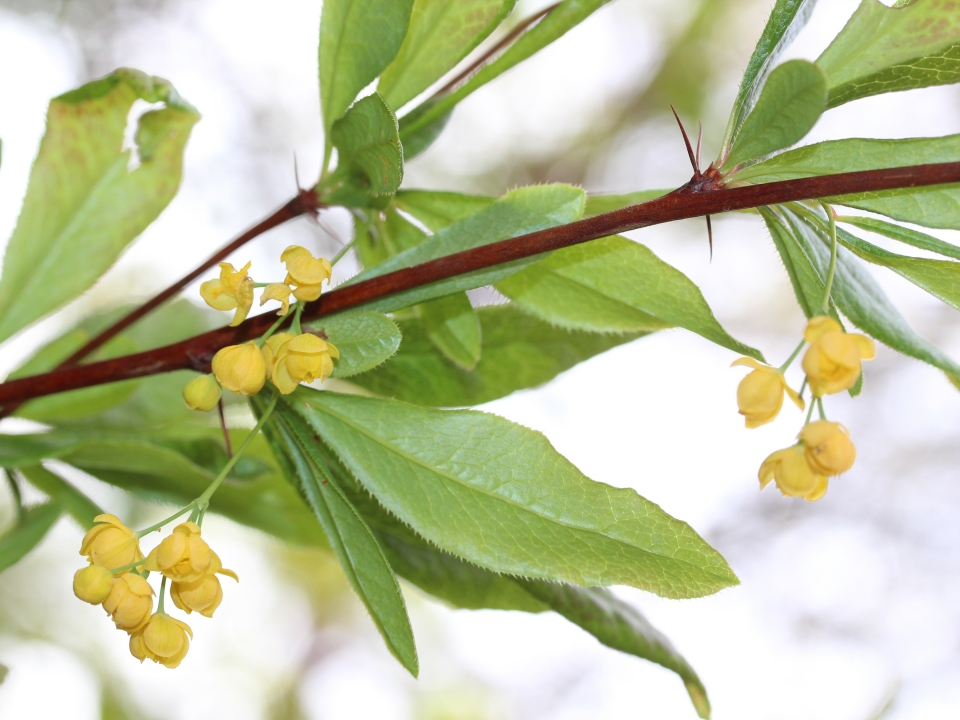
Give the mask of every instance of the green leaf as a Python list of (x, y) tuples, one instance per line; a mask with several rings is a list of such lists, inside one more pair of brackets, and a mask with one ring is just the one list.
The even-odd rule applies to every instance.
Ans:
[[(435, 97), (426, 101), (401, 117), (398, 122), (405, 158), (408, 161), (425, 151), (431, 146), (444, 130), (452, 115), (453, 108), (448, 109), (438, 116), (432, 117), (432, 109), (443, 101), (444, 97)], [(431, 119), (425, 123), (419, 123), (420, 118), (431, 114)], [(413, 130), (407, 129), (414, 126)]]
[(580, 588), (538, 580), (516, 579), (534, 597), (543, 602), (560, 615), (587, 631), (608, 647), (654, 662), (676, 673), (681, 677), (699, 716), (706, 719), (710, 717), (710, 705), (705, 688), (693, 668), (676, 650), (667, 638), (661, 633), (637, 610), (604, 588)]
[(924, 233), (878, 219), (866, 217), (846, 216), (838, 217), (837, 221), (852, 225), (861, 229), (881, 235), (917, 248), (960, 260), (960, 247), (956, 246)]
[(0, 537), (0, 573), (18, 562), (33, 549), (43, 538), (60, 516), (62, 509), (56, 501), (50, 501), (26, 509), (15, 525)]
[(391, 206), (384, 213), (372, 212), (369, 221), (356, 220), (356, 247), (358, 256), (364, 268), (371, 268), (381, 263), (388, 258), (422, 243), (429, 236), (407, 220)]
[(371, 204), (367, 196), (375, 197), (392, 194), (399, 188), (403, 175), (403, 151), (400, 144), (396, 117), (380, 96), (375, 93), (356, 102), (333, 126), (331, 134), (333, 144), (338, 150), (338, 166), (336, 171), (319, 185), (324, 204), (367, 207)]
[(404, 339), (399, 351), (387, 362), (373, 371), (351, 378), (352, 382), (376, 394), (416, 403), (442, 407), (478, 405), (508, 395), (517, 390), (540, 386), (575, 365), (612, 348), (631, 341), (646, 334), (603, 335), (569, 331), (554, 327), (516, 309), (511, 305), (481, 307), (477, 311), (482, 330), (483, 354), (474, 370), (466, 371), (456, 366), (440, 353), (427, 336), (421, 319), (399, 321)]
[(852, 17), (816, 62), (828, 75), (830, 92), (829, 107), (834, 107), (853, 100), (882, 93), (960, 82), (960, 13), (952, 0), (915, 0), (888, 7), (877, 0), (863, 0)]
[(584, 217), (589, 217), (621, 209), (630, 206), (650, 201), (668, 194), (671, 190), (661, 190), (648, 190), (618, 195), (592, 194), (587, 195)]
[(841, 243), (859, 257), (873, 264), (888, 268), (952, 307), (960, 310), (960, 263), (946, 260), (924, 259), (904, 256), (887, 251), (863, 240), (838, 227), (838, 238)]
[[(36, 464), (44, 459), (60, 459), (101, 480), (148, 499), (182, 505), (198, 497), (215, 477), (215, 472), (196, 463), (177, 449), (161, 443), (177, 444), (166, 437), (156, 440), (143, 437), (131, 438), (103, 435), (85, 438), (76, 433), (59, 430), (40, 435), (0, 435), (0, 467), (21, 467)], [(211, 511), (296, 544), (325, 545), (325, 541), (313, 515), (297, 496), (295, 491), (274, 471), (268, 474), (239, 481), (232, 478), (225, 480), (211, 501)], [(263, 440), (258, 438), (246, 452), (273, 467), (272, 457)], [(236, 447), (246, 433), (231, 433)]]
[[(798, 302), (804, 314), (808, 319), (822, 314), (821, 305), (825, 290), (824, 281), (811, 259), (805, 252), (806, 244), (797, 242), (792, 227), (777, 212), (767, 206), (758, 209), (763, 218), (789, 277)], [(835, 308), (831, 306), (831, 315), (839, 321)]]
[[(692, 668), (662, 635), (635, 609), (602, 588), (578, 588), (574, 586), (495, 573), (467, 562), (432, 546), (391, 515), (358, 484), (324, 443), (317, 441), (314, 446), (331, 470), (331, 476), (376, 534), (394, 570), (402, 577), (427, 592), (457, 608), (515, 610), (533, 613), (553, 610), (591, 634), (607, 646), (659, 664), (675, 672), (682, 678), (701, 717), (709, 717), (709, 705), (704, 687)], [(290, 422), (296, 422), (295, 416), (287, 416)]]
[(585, 585), (626, 584), (670, 597), (699, 597), (737, 583), (737, 579), (721, 556), (688, 526), (628, 489), (619, 489), (589, 480), (555, 450), (543, 436), (499, 417), (473, 411), (438, 411), (392, 401), (301, 389), (283, 401), (303, 417), (365, 487), (391, 512), (430, 542), (466, 560), (495, 571)]
[(57, 503), (61, 509), (69, 513), (84, 530), (88, 530), (94, 526), (94, 518), (105, 512), (84, 494), (65, 480), (40, 465), (34, 465), (17, 468), (27, 481)]
[(341, 117), (362, 89), (372, 82), (397, 54), (406, 33), (414, 0), (325, 0), (322, 9), (318, 55), (321, 104), (325, 130), (329, 132), (335, 121)]
[(479, 362), (481, 351), (481, 326), (477, 314), (465, 292), (424, 303), (418, 307), (427, 336), (446, 358), (465, 370), (472, 370)]
[[(960, 366), (934, 346), (916, 334), (869, 273), (846, 249), (840, 246), (834, 283), (831, 295), (839, 310), (854, 324), (868, 334), (892, 348), (943, 370), (949, 379), (960, 389)], [(783, 213), (794, 230), (794, 237), (814, 264), (820, 277), (826, 277), (830, 254), (829, 242), (818, 225), (811, 225), (809, 219), (802, 219), (788, 209)]]
[[(15, 412), (17, 416), (41, 422), (52, 423), (79, 419), (100, 413), (125, 401), (136, 391), (139, 381), (132, 381), (114, 383), (46, 396), (26, 403)], [(86, 322), (79, 327), (70, 331), (42, 347), (23, 365), (10, 375), (11, 379), (49, 372), (86, 343), (96, 333), (89, 330)], [(138, 352), (139, 348), (128, 336), (122, 334), (115, 337), (87, 358), (84, 362), (92, 362)]]
[[(852, 139), (823, 142), (789, 151), (735, 173), (736, 181), (749, 181), (753, 184), (764, 183), (838, 173), (935, 163), (960, 161), (960, 134), (942, 137), (887, 140)], [(954, 184), (853, 194), (831, 198), (826, 201), (890, 216), (895, 219), (934, 228), (960, 229), (960, 184)]]
[(322, 333), (339, 351), (340, 357), (335, 363), (333, 377), (346, 378), (375, 368), (394, 354), (400, 345), (402, 336), (398, 327), (392, 320), (381, 314), (361, 311), (341, 314), (303, 324), (310, 330)]
[[(508, 193), (495, 203), (441, 230), (417, 246), (403, 252), (358, 275), (347, 284), (380, 276), (392, 271), (491, 243), (578, 220), (582, 214), (585, 196), (581, 189), (561, 184), (554, 184), (519, 188)], [(387, 312), (428, 300), (487, 285), (499, 280), (536, 261), (535, 257), (520, 260), (465, 274), (388, 297), (366, 305), (365, 309)]]
[(748, 160), (763, 157), (794, 144), (803, 138), (813, 127), (826, 108), (827, 90), (826, 75), (815, 65), (803, 60), (793, 60), (783, 63), (771, 72), (753, 109), (744, 121), (733, 143), (723, 168), (728, 169)]
[[(351, 585), (364, 604), (390, 651), (415, 678), (418, 674), (419, 666), (414, 639), (402, 593), (395, 575), (376, 537), (330, 476), (322, 457), (316, 451), (308, 428), (288, 422), (284, 415), (291, 412), (279, 405), (265, 429), (277, 453), (286, 456), (289, 467), (295, 474), (288, 479), (299, 487), (316, 514)], [(259, 399), (253, 403), (258, 413), (262, 414), (265, 401)]]
[(479, 211), (487, 208), (496, 202), (495, 198), (451, 192), (419, 190), (401, 190), (394, 196), (393, 205), (416, 219), (434, 233)]
[(681, 272), (661, 260), (645, 246), (618, 236), (611, 236), (556, 251), (546, 258), (498, 283), (496, 288), (523, 309), (552, 324), (567, 328), (597, 332), (641, 332), (676, 326), (683, 327), (735, 352), (762, 359), (760, 352), (736, 341), (720, 326), (696, 285)]
[(408, 138), (426, 129), (449, 113), (458, 103), (481, 87), (553, 42), (584, 20), (610, 0), (563, 0), (550, 14), (527, 31), (502, 55), (476, 72), (470, 79), (454, 91), (439, 98), (425, 111), (418, 113), (415, 120), (404, 122), (407, 116), (401, 119), (401, 139), (406, 147)]
[(515, 6), (517, 0), (415, 0), (406, 36), (394, 60), (382, 73), (378, 85), (378, 91), (390, 106), (398, 109), (425, 90), (459, 62), (497, 27)]
[(728, 154), (745, 120), (755, 106), (766, 76), (783, 51), (806, 24), (817, 0), (777, 0), (766, 25), (746, 68), (731, 113), (725, 133), (718, 165), (724, 164)]
[[(183, 150), (199, 114), (179, 97), (168, 81), (124, 68), (50, 101), (46, 130), (30, 175), (27, 191), (17, 224), (6, 250), (0, 282), (0, 341), (83, 293), (113, 264), (125, 247), (155, 219), (175, 195), (180, 184)], [(131, 171), (131, 151), (122, 149), (131, 108), (136, 100), (165, 104), (163, 108), (148, 111), (139, 118), (135, 135), (139, 165)]]

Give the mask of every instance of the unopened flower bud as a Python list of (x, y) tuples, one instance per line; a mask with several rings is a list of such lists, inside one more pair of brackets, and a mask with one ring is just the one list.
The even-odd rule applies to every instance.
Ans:
[(248, 396), (256, 394), (264, 385), (266, 378), (266, 369), (261, 351), (254, 342), (250, 341), (244, 344), (224, 347), (216, 353), (212, 361), (212, 368), (216, 378), (222, 386), (234, 392)]
[(75, 572), (73, 583), (73, 590), (77, 598), (93, 605), (97, 605), (103, 602), (110, 593), (114, 585), (115, 579), (109, 569), (99, 565), (92, 564)]
[(212, 373), (192, 379), (184, 388), (182, 394), (185, 402), (190, 409), (204, 412), (209, 411), (216, 407), (221, 397), (221, 387)]
[(841, 424), (824, 420), (819, 420), (806, 425), (798, 437), (802, 441), (807, 461), (814, 470), (824, 475), (831, 476), (838, 475), (847, 471), (853, 466), (856, 455), (856, 448), (850, 439), (848, 430)]
[(134, 634), (142, 629), (148, 620), (153, 607), (153, 589), (145, 579), (136, 573), (128, 573), (117, 578), (109, 594), (103, 602), (103, 607), (112, 618), (118, 628)]
[(273, 364), (271, 379), (282, 394), (292, 393), (300, 383), (326, 379), (333, 371), (333, 358), (340, 356), (336, 347), (315, 335), (307, 333), (294, 337), (280, 347)]
[(737, 400), (740, 414), (744, 416), (746, 428), (755, 428), (773, 421), (780, 412), (785, 392), (801, 410), (805, 405), (798, 394), (789, 387), (782, 372), (777, 369), (762, 364), (751, 358), (744, 357), (734, 361), (733, 366), (741, 365), (755, 368), (740, 383), (737, 390)]
[(809, 320), (804, 336), (810, 345), (803, 358), (802, 365), (814, 396), (819, 397), (829, 394), (834, 394), (851, 388), (856, 384), (861, 372), (861, 361), (875, 358), (876, 350), (873, 340), (863, 335), (843, 332), (842, 328), (838, 322), (829, 317), (821, 316)]
[[(86, 533), (81, 544), (80, 554), (88, 557), (92, 564), (103, 566), (111, 570), (131, 565), (143, 558), (138, 541), (133, 531), (112, 514), (103, 514), (96, 517), (94, 527)], [(116, 574), (127, 572), (127, 568)]]
[(147, 556), (144, 566), (147, 570), (158, 571), (175, 582), (189, 582), (198, 579), (208, 572), (212, 562), (213, 554), (205, 540), (201, 539), (199, 526), (193, 522), (186, 522), (177, 526), (171, 534), (166, 538)]
[(192, 631), (188, 625), (165, 614), (158, 612), (151, 616), (142, 631), (131, 636), (130, 643), (131, 654), (141, 661), (149, 659), (171, 669), (178, 666), (189, 650), (189, 641), (192, 636)]

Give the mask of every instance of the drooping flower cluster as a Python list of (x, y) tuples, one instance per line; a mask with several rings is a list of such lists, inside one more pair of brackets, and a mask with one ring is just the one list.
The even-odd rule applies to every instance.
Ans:
[(222, 310), (237, 309), (232, 325), (241, 323), (252, 306), (254, 287), (263, 286), (260, 305), (272, 300), (282, 303), (278, 314), (284, 319), (291, 311), (291, 295), (295, 301), (294, 316), (290, 332), (273, 333), (273, 329), (258, 340), (225, 347), (218, 351), (212, 361), (212, 374), (196, 378), (185, 386), (182, 395), (189, 408), (200, 411), (211, 411), (221, 399), (221, 387), (248, 397), (258, 393), (269, 379), (284, 394), (292, 393), (300, 383), (326, 379), (334, 371), (333, 359), (340, 357), (337, 347), (318, 336), (300, 329), (299, 319), (304, 303), (320, 298), (322, 284), (330, 279), (333, 267), (326, 259), (313, 257), (306, 248), (291, 245), (280, 255), (288, 273), (283, 282), (259, 285), (246, 275), (250, 264), (237, 271), (228, 263), (221, 263), (221, 278), (203, 283), (200, 292), (205, 301), (212, 307)]
[[(782, 494), (814, 501), (826, 493), (829, 478), (848, 471), (854, 464), (856, 452), (848, 431), (842, 424), (825, 420), (822, 397), (854, 388), (861, 374), (863, 361), (875, 357), (875, 345), (867, 336), (844, 332), (838, 321), (824, 315), (809, 319), (798, 353), (804, 343), (809, 344), (801, 364), (806, 376), (804, 387), (809, 386), (811, 393), (811, 407), (796, 444), (773, 453), (764, 460), (759, 471), (761, 489), (773, 481)], [(785, 381), (784, 372), (790, 361), (781, 368), (766, 366), (750, 358), (741, 358), (733, 363), (754, 368), (739, 384), (737, 394), (739, 411), (745, 418), (746, 427), (755, 428), (773, 421), (779, 414), (786, 393), (802, 410), (805, 406), (801, 393), (794, 392)], [(810, 422), (814, 404), (820, 409), (821, 419)]]
[[(223, 568), (219, 558), (201, 537), (200, 527), (194, 522), (183, 522), (145, 558), (139, 547), (138, 535), (112, 514), (96, 516), (94, 526), (83, 538), (80, 554), (87, 557), (89, 564), (74, 575), (73, 592), (80, 599), (91, 604), (100, 604), (118, 628), (130, 634), (130, 653), (141, 661), (148, 659), (170, 668), (178, 667), (188, 650), (192, 631), (186, 623), (171, 617), (163, 609), (163, 593), (168, 580), (172, 581), (170, 593), (175, 605), (188, 614), (194, 611), (211, 618), (222, 600), (222, 588), (216, 575), (223, 574), (238, 580), (236, 574)], [(147, 581), (150, 572), (159, 572), (163, 577), (159, 603), (156, 613), (153, 608), (154, 589)]]

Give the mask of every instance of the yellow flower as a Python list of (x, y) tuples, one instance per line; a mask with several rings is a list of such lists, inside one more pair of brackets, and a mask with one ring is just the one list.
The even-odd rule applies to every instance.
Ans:
[(268, 300), (276, 300), (281, 303), (281, 307), (277, 314), (280, 316), (286, 315), (289, 310), (290, 302), (290, 296), (293, 291), (289, 285), (282, 283), (274, 283), (266, 286), (261, 296), (260, 305), (264, 305)]
[(77, 571), (73, 581), (73, 590), (77, 598), (85, 602), (95, 605), (102, 603), (110, 593), (114, 585), (114, 577), (110, 570), (100, 565), (92, 564)]
[(212, 562), (213, 554), (205, 540), (201, 539), (199, 526), (193, 522), (185, 522), (177, 526), (170, 535), (161, 542), (146, 558), (144, 568), (151, 571), (158, 571), (175, 582), (188, 582), (198, 579), (208, 572)]
[(112, 618), (118, 628), (131, 633), (136, 633), (148, 622), (153, 605), (152, 596), (154, 592), (152, 588), (143, 577), (135, 573), (127, 573), (116, 580), (110, 592), (103, 602), (103, 607)]
[(207, 374), (193, 379), (185, 386), (182, 392), (184, 401), (190, 409), (205, 412), (211, 410), (218, 405), (221, 395), (221, 387), (213, 374)]
[(782, 408), (784, 392), (801, 410), (805, 406), (800, 396), (788, 386), (783, 373), (777, 369), (762, 364), (751, 358), (744, 357), (734, 361), (733, 366), (741, 365), (750, 367), (755, 369), (746, 375), (740, 383), (737, 390), (737, 400), (740, 414), (745, 416), (746, 428), (755, 428), (770, 422), (776, 418)]
[[(129, 565), (143, 558), (138, 541), (131, 529), (126, 526), (113, 514), (103, 514), (94, 518), (95, 526), (87, 532), (83, 539), (80, 554), (87, 557), (92, 564), (103, 566), (111, 570)], [(129, 570), (125, 569), (115, 574), (119, 575)]]
[(803, 498), (811, 502), (821, 498), (827, 490), (827, 477), (815, 471), (809, 464), (803, 447), (800, 444), (774, 452), (764, 460), (758, 472), (762, 490), (773, 480), (783, 495)]
[(814, 396), (820, 397), (826, 394), (834, 394), (853, 387), (861, 373), (861, 361), (873, 359), (876, 353), (874, 342), (864, 335), (848, 333), (844, 333), (839, 323), (831, 318), (820, 316), (809, 320), (804, 336), (810, 345), (802, 361), (802, 366), (806, 374)]
[(256, 394), (264, 385), (266, 378), (266, 369), (261, 351), (254, 342), (250, 341), (244, 344), (224, 347), (216, 353), (212, 361), (212, 367), (214, 375), (221, 385), (234, 392), (249, 396)]
[(849, 431), (841, 424), (824, 420), (819, 420), (805, 426), (798, 437), (802, 442), (808, 463), (816, 472), (830, 476), (838, 475), (847, 471), (853, 466), (856, 455), (856, 449), (849, 437)]
[(306, 248), (294, 245), (286, 248), (281, 255), (280, 260), (286, 265), (287, 273), (284, 283), (293, 287), (293, 294), (298, 300), (309, 301), (317, 300), (320, 296), (322, 282), (330, 279), (332, 272), (332, 267), (326, 259), (320, 258), (314, 258)]
[(238, 580), (236, 573), (222, 567), (219, 557), (211, 550), (212, 560), (208, 572), (198, 579), (188, 582), (174, 582), (171, 586), (171, 597), (177, 607), (189, 614), (195, 610), (206, 617), (211, 617), (220, 604), (223, 596), (221, 584), (215, 574), (223, 574)]
[(252, 306), (254, 295), (254, 284), (252, 279), (246, 275), (252, 263), (248, 263), (238, 271), (229, 263), (223, 262), (218, 264), (221, 269), (220, 278), (202, 283), (199, 292), (207, 304), (218, 310), (225, 311), (236, 309), (234, 318), (230, 325), (237, 326), (245, 319)]
[(184, 658), (189, 648), (189, 640), (193, 637), (191, 628), (184, 622), (172, 618), (164, 613), (158, 612), (151, 616), (144, 629), (140, 632), (131, 636), (129, 645), (131, 654), (142, 662), (147, 658), (168, 668), (176, 668)]
[(268, 377), (272, 376), (275, 362), (280, 349), (284, 344), (297, 336), (288, 332), (278, 332), (268, 338), (261, 348), (261, 352), (265, 363), (266, 373)]
[(273, 363), (271, 379), (282, 394), (292, 393), (300, 383), (326, 379), (333, 371), (333, 357), (340, 357), (336, 347), (313, 334), (306, 333), (295, 337), (280, 345)]

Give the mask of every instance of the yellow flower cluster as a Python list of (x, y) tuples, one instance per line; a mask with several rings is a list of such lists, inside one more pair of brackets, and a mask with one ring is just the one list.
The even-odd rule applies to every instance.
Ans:
[[(333, 359), (340, 357), (337, 348), (332, 344), (311, 333), (283, 332), (255, 341), (224, 347), (212, 359), (212, 374), (196, 378), (184, 387), (183, 398), (189, 408), (200, 411), (211, 411), (220, 400), (222, 387), (249, 397), (259, 392), (268, 379), (284, 394), (292, 393), (300, 383), (326, 379), (333, 371)], [(291, 245), (283, 251), (280, 258), (287, 270), (284, 282), (267, 284), (261, 296), (261, 305), (270, 300), (281, 302), (279, 315), (286, 316), (290, 311), (291, 295), (301, 309), (302, 303), (316, 300), (320, 297), (322, 284), (331, 279), (332, 267), (326, 259), (313, 257), (306, 248)], [(247, 275), (250, 263), (237, 272), (230, 263), (221, 263), (221, 278), (203, 283), (200, 292), (205, 301), (212, 307), (222, 310), (237, 309), (232, 326), (241, 323), (252, 306), (254, 283)], [(299, 331), (299, 308), (294, 323)]]
[(238, 580), (236, 573), (222, 567), (220, 559), (201, 536), (200, 526), (193, 522), (182, 523), (144, 559), (136, 534), (114, 515), (104, 514), (96, 517), (94, 526), (83, 538), (80, 553), (88, 558), (89, 565), (75, 573), (73, 584), (75, 596), (88, 603), (101, 605), (118, 628), (130, 634), (130, 653), (141, 661), (148, 659), (170, 668), (176, 668), (187, 653), (192, 632), (188, 625), (167, 615), (162, 609), (162, 598), (157, 612), (153, 610), (154, 590), (145, 578), (151, 571), (161, 573), (166, 580), (172, 580), (170, 593), (175, 605), (188, 614), (194, 611), (210, 618), (222, 601), (222, 590), (217, 574), (226, 575)]
[[(804, 334), (804, 341), (809, 345), (801, 364), (811, 391), (811, 401), (821, 406), (821, 420), (806, 422), (795, 445), (774, 452), (764, 460), (759, 471), (761, 490), (773, 480), (782, 494), (814, 501), (825, 495), (829, 477), (841, 474), (851, 469), (857, 452), (844, 425), (822, 419), (822, 397), (853, 388), (862, 373), (862, 361), (875, 357), (875, 344), (866, 336), (844, 332), (840, 324), (832, 318), (820, 316), (810, 319)], [(773, 421), (779, 415), (785, 393), (803, 410), (804, 403), (801, 395), (789, 388), (782, 370), (764, 365), (750, 358), (741, 358), (733, 363), (754, 368), (739, 384), (737, 394), (739, 413), (744, 416), (746, 427), (754, 428)]]

